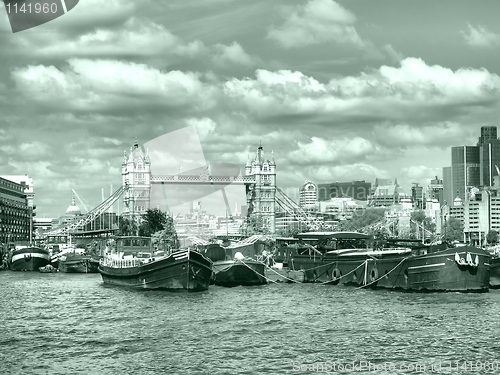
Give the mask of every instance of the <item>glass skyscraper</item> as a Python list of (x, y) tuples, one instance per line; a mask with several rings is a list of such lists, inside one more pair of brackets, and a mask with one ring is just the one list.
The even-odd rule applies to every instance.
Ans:
[(481, 137), (480, 137), (477, 145), (480, 149), (480, 162), (481, 166), (480, 173), (480, 181), (482, 186), (493, 186), (493, 177), (497, 175), (496, 167), (500, 167), (500, 140), (497, 139), (497, 127), (491, 126), (485, 126), (481, 128)]
[(480, 148), (479, 146), (457, 146), (452, 148), (452, 158), (451, 173), (452, 191), (454, 196), (458, 196), (463, 200), (465, 200), (466, 193), (470, 187), (477, 187), (481, 185)]

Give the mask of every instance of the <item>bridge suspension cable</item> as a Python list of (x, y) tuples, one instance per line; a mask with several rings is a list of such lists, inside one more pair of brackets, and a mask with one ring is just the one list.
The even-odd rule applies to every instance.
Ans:
[(397, 217), (396, 219), (388, 220), (387, 218), (383, 218), (383, 219), (376, 222), (368, 225), (357, 230), (360, 232), (365, 233), (366, 233), (371, 230), (377, 230), (381, 229), (386, 231), (389, 235), (390, 236), (396, 236), (395, 232), (396, 232), (395, 228), (394, 228), (398, 222), (398, 221)]
[(83, 201), (81, 197), (79, 195), (74, 189), (71, 189), (73, 193), (76, 197), (80, 203), (83, 208), (84, 208), (86, 213), (88, 213), (89, 210), (87, 206)]
[(48, 232), (44, 234), (45, 236), (49, 235), (53, 235), (68, 234), (68, 233), (86, 225), (91, 222), (104, 213), (118, 200), (126, 189), (124, 187), (120, 187), (120, 188), (104, 201), (85, 215), (79, 219), (61, 228)]
[(304, 209), (297, 204), (282, 191), (281, 189), (277, 188), (276, 191), (275, 200), (278, 204), (285, 212), (298, 221), (303, 223), (311, 230), (317, 230), (321, 228), (330, 230), (331, 226), (318, 219), (312, 215), (308, 214)]

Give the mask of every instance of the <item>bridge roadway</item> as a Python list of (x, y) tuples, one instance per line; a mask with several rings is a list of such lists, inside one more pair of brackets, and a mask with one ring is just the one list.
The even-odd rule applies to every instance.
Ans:
[(165, 175), (163, 176), (151, 176), (150, 181), (153, 184), (201, 184), (224, 185), (232, 184), (243, 185), (255, 184), (255, 180), (254, 176), (220, 176), (198, 175)]

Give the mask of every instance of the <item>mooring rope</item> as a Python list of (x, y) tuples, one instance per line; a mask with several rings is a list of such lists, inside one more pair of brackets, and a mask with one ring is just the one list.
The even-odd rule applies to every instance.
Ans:
[(281, 274), (274, 269), (263, 262), (257, 261), (261, 263), (265, 266), (265, 267), (278, 275), (283, 278), (289, 281), (297, 283), (302, 283), (302, 282), (289, 278)]
[(328, 266), (336, 263), (339, 261), (334, 261), (323, 265), (321, 265), (314, 267), (302, 270), (303, 271), (307, 271), (314, 270), (318, 268)]
[(387, 276), (395, 270), (400, 265), (407, 259), (410, 257), (405, 257), (407, 258), (404, 258), (393, 268), (387, 273), (383, 275), (369, 283), (356, 288), (357, 289), (361, 289), (371, 285), (377, 282), (383, 278)]
[(240, 259), (239, 261), (251, 270), (258, 275), (262, 277), (268, 281), (274, 283), (278, 283), (273, 280), (272, 280), (261, 274), (254, 269), (248, 265), (242, 260)]
[[(355, 268), (344, 275), (342, 275), (334, 280), (330, 280), (320, 283), (323, 284), (330, 284), (339, 281), (344, 278), (350, 275), (359, 269), (364, 266), (367, 267), (369, 261), (377, 259), (370, 256), (370, 259), (367, 259)], [(397, 269), (408, 257), (403, 259), (394, 267), (387, 273), (383, 275), (369, 283), (356, 288), (357, 289), (361, 289), (371, 285), (377, 282), (383, 278), (387, 276)], [(284, 279), (296, 283), (303, 283), (303, 282), (295, 280), (281, 274), (263, 262), (257, 260), (257, 262), (261, 263), (268, 269), (275, 273)], [(317, 269), (321, 267), (326, 267), (330, 265), (338, 263), (338, 261), (334, 261), (323, 265), (321, 265), (303, 270), (292, 270), (297, 271), (301, 271), (303, 272)], [(262, 275), (242, 261), (240, 260), (243, 264), (262, 277), (270, 282), (277, 283), (276, 281), (270, 279), (263, 275)], [(317, 277), (316, 276), (315, 281), (324, 274), (327, 270)]]
[(363, 262), (357, 267), (344, 275), (342, 275), (338, 278), (335, 280), (329, 280), (322, 283), (323, 284), (333, 283), (334, 282), (339, 281), (344, 277), (346, 277), (354, 272), (366, 264), (367, 264), (368, 260), (367, 258), (364, 262)]

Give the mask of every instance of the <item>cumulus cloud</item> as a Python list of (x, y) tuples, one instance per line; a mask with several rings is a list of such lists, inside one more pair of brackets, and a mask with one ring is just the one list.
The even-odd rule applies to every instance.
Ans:
[(386, 145), (396, 145), (400, 147), (411, 147), (418, 145), (436, 146), (441, 147), (446, 144), (463, 142), (464, 135), (466, 132), (465, 126), (459, 123), (446, 121), (444, 122), (436, 122), (430, 125), (412, 126), (408, 124), (379, 124), (374, 126), (373, 131), (373, 137), (379, 144)]
[(475, 27), (468, 23), (467, 25), (467, 29), (460, 32), (466, 43), (467, 44), (474, 47), (494, 47), (500, 45), (500, 35), (489, 31), (484, 27), (480, 25)]
[(225, 66), (234, 64), (246, 66), (250, 66), (254, 64), (255, 59), (245, 52), (239, 43), (235, 42), (229, 45), (220, 44), (216, 44), (214, 47), (215, 54), (214, 52), (213, 60), (215, 64), (221, 66)]
[(275, 116), (279, 113), (294, 114), (307, 114), (316, 116), (320, 114), (334, 114), (339, 118), (363, 116), (388, 120), (428, 114), (422, 112), (422, 108), (433, 109), (455, 106), (458, 110), (464, 105), (484, 105), (497, 101), (500, 96), (500, 77), (483, 69), (459, 69), (455, 71), (438, 65), (428, 65), (420, 58), (407, 58), (402, 60), (399, 67), (384, 66), (355, 76), (335, 78), (326, 83), (322, 83), (299, 72), (257, 70), (255, 79), (230, 79), (224, 86), (224, 91), (227, 96), (236, 100), (238, 105), (243, 105), (260, 116)]
[[(163, 26), (150, 21), (143, 20), (133, 17), (126, 21), (122, 27), (117, 30), (106, 28), (99, 28), (90, 32), (81, 34), (79, 37), (60, 41), (57, 43), (43, 44), (33, 43), (33, 52), (39, 55), (52, 57), (57, 56), (87, 57), (96, 56), (100, 57), (111, 56), (144, 56), (163, 55), (175, 49), (181, 47), (181, 42), (179, 38), (171, 33)], [(185, 47), (188, 53), (190, 48)]]
[(56, 172), (57, 168), (54, 167), (53, 163), (46, 161), (30, 161), (18, 160), (11, 158), (8, 162), (12, 175), (18, 174), (22, 175), (27, 174), (30, 176), (38, 176), (41, 178), (49, 180), (51, 179), (55, 179), (60, 176), (59, 172)]
[(118, 166), (112, 166), (110, 162), (106, 160), (105, 161), (94, 158), (70, 157), (69, 160), (76, 167), (80, 173), (85, 174), (93, 174), (112, 175), (116, 175), (120, 172)]
[(298, 7), (289, 15), (284, 24), (278, 27), (273, 26), (268, 33), (267, 37), (275, 41), (284, 48), (297, 48), (305, 46), (330, 42), (352, 45), (358, 47), (362, 47), (364, 43), (358, 34), (354, 26), (356, 18), (351, 12), (332, 0), (311, 0), (306, 4)]
[(343, 164), (347, 163), (351, 164), (355, 161), (359, 161), (371, 156), (377, 151), (376, 147), (373, 143), (366, 139), (361, 137), (335, 139), (329, 140), (319, 137), (312, 137), (309, 143), (298, 142), (298, 149), (290, 152), (288, 158), (298, 164), (302, 165), (319, 164), (334, 163)]
[(32, 162), (44, 168), (45, 168), (45, 164), (39, 164), (39, 160), (46, 160), (51, 157), (52, 151), (48, 145), (42, 142), (36, 141), (31, 142), (24, 142), (19, 144), (10, 142), (11, 143), (6, 142), (2, 147), (0, 151), (0, 157), (3, 156), (5, 160), (8, 160), (8, 164), (2, 160), (3, 165), (9, 164), (17, 166), (17, 162), (12, 159), (12, 155), (20, 155), (20, 157), (23, 161), (28, 163)]
[[(114, 138), (104, 137), (100, 137), (94, 134), (92, 135), (89, 134), (81, 137), (84, 139), (77, 139), (67, 143), (61, 147), (61, 150), (77, 158), (85, 158), (89, 157), (89, 149), (93, 150), (90, 155), (94, 158), (99, 159), (98, 158), (106, 160), (119, 160), (120, 154), (116, 151), (122, 147), (129, 147), (129, 144), (125, 145), (122, 141)], [(116, 147), (120, 145), (120, 148)]]
[(191, 126), (195, 126), (198, 134), (202, 140), (207, 137), (209, 136), (207, 135), (213, 134), (216, 128), (216, 123), (210, 118), (205, 117), (203, 118), (190, 118), (186, 120), (186, 125)]
[(51, 31), (51, 38), (45, 38), (43, 34), (30, 33), (21, 35), (12, 48), (30, 56), (35, 55), (40, 58), (51, 59), (56, 58), (63, 59), (80, 57), (95, 58), (116, 58), (144, 60), (156, 57), (166, 58), (173, 61), (181, 57), (192, 59), (207, 54), (210, 50), (201, 40), (195, 40), (187, 41), (174, 34), (164, 26), (149, 19), (136, 16), (132, 16), (119, 25), (109, 24), (82, 30), (76, 35), (70, 35), (62, 28)]
[(184, 56), (192, 58), (206, 54), (209, 50), (202, 41), (198, 40), (194, 40), (186, 44), (180, 44), (175, 47), (172, 52), (177, 55)]
[(19, 90), (33, 101), (66, 109), (97, 111), (113, 108), (140, 107), (144, 109), (154, 106), (164, 108), (186, 105), (193, 107), (199, 106), (211, 106), (211, 101), (207, 92), (208, 87), (203, 84), (198, 73), (175, 71), (161, 71), (143, 64), (130, 63), (112, 60), (70, 59), (68, 63), (68, 67), (64, 70), (60, 70), (53, 66), (33, 65), (17, 69), (12, 72), (12, 76)]
[[(31, 107), (41, 105), (54, 109), (48, 117), (38, 116), (45, 131), (54, 122), (79, 129), (92, 126), (97, 132), (80, 143), (78, 136), (61, 149), (62, 154), (72, 156), (43, 168), (52, 168), (56, 178), (81, 170), (88, 176), (95, 174), (103, 176), (99, 181), (82, 183), (82, 189), (90, 185), (108, 186), (107, 179), (119, 185), (123, 143), (130, 142), (138, 134), (140, 143), (185, 125), (195, 127), (203, 145), (196, 150), (189, 148), (197, 142), (183, 137), (174, 144), (190, 157), (207, 157), (200, 163), (181, 161), (172, 146), (168, 155), (150, 148), (150, 155), (158, 160), (153, 168), (160, 167), (160, 174), (172, 173), (206, 165), (206, 161), (236, 163), (243, 167), (249, 153), (252, 158), (261, 139), (268, 158), (273, 148), (278, 166), (280, 186), (298, 185), (308, 178), (319, 183), (338, 180), (364, 179), (371, 182), (375, 177), (400, 177), (403, 183), (417, 181), (419, 177), (431, 178), (440, 172), (431, 168), (424, 170), (408, 167), (409, 154), (419, 145), (428, 152), (429, 146), (446, 147), (462, 138), (467, 127), (455, 117), (445, 121), (433, 111), (442, 108), (458, 108), (470, 112), (474, 105), (481, 105), (481, 114), (499, 101), (500, 77), (483, 69), (450, 69), (437, 65), (428, 65), (422, 59), (406, 58), (397, 67), (383, 66), (354, 75), (339, 76), (326, 81), (299, 71), (258, 69), (252, 78), (227, 79), (214, 73), (210, 79), (196, 72), (157, 69), (145, 64), (112, 60), (70, 59), (63, 65), (31, 65), (16, 69), (11, 73), (16, 87)], [(41, 176), (45, 169), (34, 172), (48, 192), (51, 180)], [(414, 116), (426, 113), (430, 119), (415, 126)], [(111, 164), (97, 163), (93, 160), (109, 160)], [(63, 106), (70, 114), (59, 113)], [(32, 173), (29, 168), (17, 173)], [(0, 130), (0, 139), (8, 133)], [(96, 134), (104, 137), (97, 142)], [(396, 154), (407, 159), (396, 159)], [(93, 154), (85, 155), (90, 148)]]
[(415, 165), (402, 168), (400, 175), (405, 179), (413, 182), (417, 182), (422, 183), (432, 179), (436, 176), (442, 176), (442, 168), (436, 168), (430, 167), (423, 165)]

